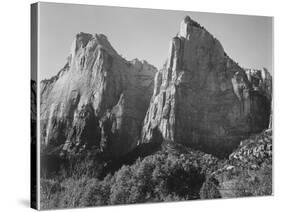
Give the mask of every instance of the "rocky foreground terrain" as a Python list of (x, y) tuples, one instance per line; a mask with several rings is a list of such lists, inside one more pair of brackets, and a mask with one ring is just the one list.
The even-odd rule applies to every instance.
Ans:
[(201, 188), (201, 198), (228, 198), (248, 196), (272, 195), (272, 130), (269, 129), (257, 135), (253, 135), (248, 139), (241, 141), (237, 149), (229, 155), (228, 159), (221, 161), (215, 171), (209, 174), (206, 181)]
[(136, 59), (128, 61), (121, 57), (113, 48), (105, 35), (81, 33), (76, 35), (65, 66), (51, 79), (42, 80), (40, 84), (41, 98), (40, 106), (42, 169), (42, 205), (46, 208), (68, 207), (162, 201), (216, 198), (271, 194), (272, 133), (271, 126), (272, 77), (265, 67), (261, 70), (243, 69), (227, 55), (219, 41), (202, 26), (187, 16), (181, 23), (179, 32), (171, 41), (167, 59), (162, 69), (158, 70), (147, 62)]

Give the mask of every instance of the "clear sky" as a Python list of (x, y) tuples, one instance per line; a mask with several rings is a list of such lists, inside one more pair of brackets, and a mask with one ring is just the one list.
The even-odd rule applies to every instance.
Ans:
[(64, 65), (69, 54), (71, 45), (75, 35), (80, 32), (97, 33), (102, 33), (106, 35), (112, 45), (117, 51), (121, 55), (128, 60), (136, 58), (141, 60), (144, 59), (158, 68), (162, 66), (168, 54), (169, 43), (171, 39), (179, 30), (180, 23), (183, 18), (188, 15), (203, 26), (221, 42), (226, 53), (243, 67), (252, 68), (259, 68), (266, 67), (272, 72), (272, 18), (259, 16), (247, 16), (192, 12), (126, 8), (66, 4), (40, 3), (40, 32), (40, 48), (39, 52), (40, 58), (40, 79), (48, 78), (56, 74)]

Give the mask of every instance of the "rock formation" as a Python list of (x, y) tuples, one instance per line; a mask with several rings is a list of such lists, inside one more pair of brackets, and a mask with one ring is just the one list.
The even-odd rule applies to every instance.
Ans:
[(83, 33), (77, 34), (71, 48), (70, 54), (65, 65), (56, 76), (41, 82), (41, 146), (45, 152), (62, 154), (67, 153), (78, 153), (88, 148), (97, 147), (103, 152), (113, 156), (118, 156), (128, 153), (138, 145), (155, 142), (170, 141), (219, 155), (227, 155), (238, 145), (240, 140), (254, 133), (260, 132), (270, 125), (272, 82), (271, 74), (265, 69), (261, 70), (243, 69), (226, 54), (220, 42), (205, 29), (189, 17), (185, 17), (180, 26), (180, 32), (172, 39), (167, 60), (163, 68), (159, 70), (146, 62), (136, 59), (128, 61), (121, 57), (114, 49), (108, 41), (105, 35), (99, 34), (94, 35)]
[(249, 167), (254, 164), (259, 164), (263, 162), (268, 158), (272, 159), (272, 129), (268, 129), (263, 132), (257, 135), (253, 135), (246, 139), (242, 141), (241, 141), (237, 149), (229, 155), (229, 160), (233, 162), (239, 163)]
[[(205, 184), (211, 179), (214, 179), (217, 183), (215, 190), (217, 190), (222, 198), (253, 196), (257, 196), (272, 195), (272, 129), (267, 129), (260, 133), (252, 135), (248, 138), (241, 141), (238, 147), (229, 155), (228, 159), (224, 160), (217, 164), (217, 167), (215, 171), (207, 175)], [(213, 193), (208, 190), (204, 190), (208, 194)]]
[(255, 75), (244, 70), (225, 53), (223, 48), (219, 41), (212, 36), (209, 32), (189, 17), (187, 17), (181, 22), (180, 31), (171, 41), (168, 59), (163, 68), (156, 73), (153, 96), (144, 121), (144, 125), (142, 131), (142, 139), (139, 144), (153, 142), (153, 132), (156, 130), (160, 132), (164, 140), (185, 144), (185, 145), (202, 149), (207, 152), (213, 152), (220, 155), (229, 153), (239, 142), (244, 136), (248, 136), (252, 133), (260, 132), (268, 126), (269, 122), (271, 99), (271, 76), (265, 69), (259, 73), (257, 81)]
[[(245, 69), (248, 79), (251, 82), (253, 90), (257, 91), (263, 95), (267, 97), (268, 101), (270, 101), (272, 105), (272, 77), (266, 68), (264, 68), (260, 70), (258, 69)], [(270, 115), (270, 119), (269, 123), (268, 128), (272, 128), (272, 107), (271, 105)]]
[(253, 90), (257, 91), (267, 97), (269, 101), (271, 101), (272, 95), (272, 77), (269, 72), (266, 68), (262, 68), (264, 69), (245, 69), (245, 71), (247, 75), (247, 77), (251, 84)]
[(140, 131), (145, 114), (146, 113), (153, 90), (153, 81), (156, 68), (144, 61), (134, 60), (129, 62), (123, 58), (116, 52), (108, 41), (105, 35), (99, 34), (93, 35), (79, 32), (76, 36), (71, 48), (71, 51), (65, 66), (60, 70), (58, 74), (50, 79), (41, 81), (41, 109), (40, 113), (41, 119), (41, 146), (42, 151), (61, 155), (66, 153), (75, 154), (94, 146), (99, 148), (104, 152), (113, 155), (121, 155), (126, 153), (135, 147), (140, 136)]

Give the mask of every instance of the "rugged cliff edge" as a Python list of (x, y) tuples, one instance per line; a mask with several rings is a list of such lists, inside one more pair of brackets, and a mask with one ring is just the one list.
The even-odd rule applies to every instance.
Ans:
[(171, 41), (168, 58), (163, 68), (157, 72), (156, 68), (144, 61), (135, 60), (127, 61), (116, 52), (107, 39), (105, 35), (81, 33), (77, 34), (71, 48), (70, 54), (65, 65), (58, 74), (50, 79), (41, 81), (41, 141), (42, 151), (59, 155), (76, 154), (93, 147), (99, 148), (101, 152), (112, 157), (117, 157), (130, 152), (139, 145), (158, 142), (169, 141), (181, 144), (220, 156), (227, 156), (238, 145), (240, 141), (271, 126), (271, 107), (272, 79), (270, 73), (265, 69), (259, 70), (243, 69), (226, 54), (220, 42), (216, 39), (203, 27), (187, 16), (180, 25), (180, 31)]
[(99, 34), (94, 35), (83, 33), (78, 33), (75, 38), (72, 45), (70, 54), (64, 67), (60, 70), (58, 74), (50, 79), (41, 81), (41, 100), (40, 104), (41, 108), (40, 114), (41, 118), (41, 148), (43, 152), (51, 154), (76, 154), (84, 150), (93, 147), (97, 147), (103, 152), (113, 156), (125, 154), (131, 150), (137, 145), (137, 141), (140, 137), (140, 131), (145, 113), (146, 113), (153, 90), (153, 79), (157, 69), (145, 61), (140, 61), (136, 59), (132, 61), (127, 61), (118, 54), (113, 48), (107, 39), (105, 35)]
[(210, 152), (219, 155), (228, 155), (238, 144), (241, 139), (248, 136), (253, 133), (257, 133), (268, 127), (270, 118), (271, 98), (271, 77), (266, 69), (259, 71), (244, 70), (226, 54), (220, 42), (216, 39), (204, 28), (187, 16), (182, 22), (180, 27), (180, 31), (177, 36), (172, 39), (170, 46), (169, 55), (166, 63), (163, 68), (156, 73), (153, 96), (144, 121), (144, 125), (142, 131), (142, 139), (140, 143), (152, 143), (156, 134), (159, 140), (159, 133), (162, 140), (166, 140), (184, 144), (191, 147), (198, 148), (206, 152)]

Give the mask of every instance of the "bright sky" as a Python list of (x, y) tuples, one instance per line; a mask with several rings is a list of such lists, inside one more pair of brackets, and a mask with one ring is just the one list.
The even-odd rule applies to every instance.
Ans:
[(272, 32), (272, 17), (229, 15), (224, 14), (177, 11), (142, 9), (80, 5), (68, 4), (40, 3), (40, 15), (39, 19), (40, 29), (39, 49), (40, 63), (40, 79), (49, 78), (57, 73), (64, 65), (69, 54), (71, 45), (75, 35), (80, 32), (97, 33), (102, 33), (106, 35), (112, 45), (117, 51), (121, 55), (128, 60), (136, 58), (141, 60), (144, 59), (158, 68), (162, 66), (168, 54), (169, 43), (171, 39), (179, 30), (180, 21), (187, 15), (188, 15), (203, 26), (221, 42), (226, 53), (243, 67), (252, 68), (259, 68), (266, 67), (272, 73), (273, 47)]

